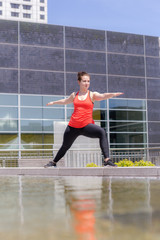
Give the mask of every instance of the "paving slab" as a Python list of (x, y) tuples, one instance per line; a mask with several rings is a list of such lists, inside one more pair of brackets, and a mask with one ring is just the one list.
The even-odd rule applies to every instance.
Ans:
[(160, 177), (160, 167), (154, 166), (156, 167), (107, 167), (87, 168), (83, 167), (79, 168), (68, 168), (70, 167), (64, 168), (65, 167), (58, 168), (50, 167), (52, 168), (34, 167), (21, 167), (15, 168), (17, 167), (11, 168), (12, 167), (6, 168), (0, 168), (0, 176), (18, 175), (35, 176), (61, 176), (59, 177), (66, 176), (92, 176), (113, 177)]

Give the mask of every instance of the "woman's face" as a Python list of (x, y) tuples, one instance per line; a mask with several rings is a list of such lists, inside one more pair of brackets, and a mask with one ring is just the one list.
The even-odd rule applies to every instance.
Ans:
[(79, 85), (81, 90), (85, 91), (88, 90), (88, 89), (90, 85), (90, 77), (86, 75), (85, 75), (81, 77), (81, 81), (78, 81)]

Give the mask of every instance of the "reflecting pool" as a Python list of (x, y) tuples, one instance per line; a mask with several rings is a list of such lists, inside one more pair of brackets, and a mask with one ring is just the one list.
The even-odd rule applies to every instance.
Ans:
[(156, 240), (160, 240), (160, 179), (138, 178), (140, 179), (130, 178), (112, 178), (90, 177), (66, 177), (62, 178), (48, 177), (33, 177), (19, 176), (17, 177), (0, 177), (0, 239), (5, 240), (97, 240)]

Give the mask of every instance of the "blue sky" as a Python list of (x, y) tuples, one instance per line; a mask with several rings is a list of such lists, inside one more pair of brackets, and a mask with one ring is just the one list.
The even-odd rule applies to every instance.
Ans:
[(48, 0), (48, 23), (51, 24), (67, 26), (87, 28), (120, 32), (132, 33), (145, 35), (156, 36), (160, 37), (160, 0)]

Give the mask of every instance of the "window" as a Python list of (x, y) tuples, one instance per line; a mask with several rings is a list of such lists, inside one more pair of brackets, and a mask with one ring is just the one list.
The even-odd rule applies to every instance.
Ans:
[(110, 99), (109, 102), (109, 122), (110, 142), (111, 148), (137, 148), (146, 147), (147, 139), (146, 115), (146, 101), (144, 100), (119, 99)]
[(5, 106), (1, 107), (0, 108), (0, 119), (6, 120), (8, 119), (12, 120), (10, 119), (17, 119), (18, 117), (18, 108), (16, 107), (11, 106), (5, 107), (7, 106), (3, 107)]
[(40, 3), (44, 3), (44, 0), (40, 0)]
[(29, 5), (23, 5), (23, 9), (27, 10), (31, 10), (31, 7), (33, 6)]
[(40, 19), (43, 20), (45, 19), (45, 16), (44, 15), (40, 15)]
[(6, 105), (17, 106), (18, 104), (18, 96), (16, 95), (12, 95), (0, 94), (0, 105), (3, 105), (8, 106)]
[(11, 12), (11, 16), (14, 17), (19, 17), (19, 13), (15, 12)]
[(24, 0), (22, 1), (30, 2), (30, 0)]
[(2, 2), (0, 2), (0, 6), (2, 6)]
[(40, 6), (40, 11), (44, 11), (46, 9), (42, 6)]
[(0, 15), (2, 15), (2, 10), (0, 10)]
[(23, 18), (31, 18), (31, 14), (23, 13)]
[(19, 4), (15, 4), (11, 3), (11, 8), (13, 8), (18, 9), (20, 5)]
[(1, 119), (0, 132), (13, 131), (18, 131), (18, 120), (14, 119)]

